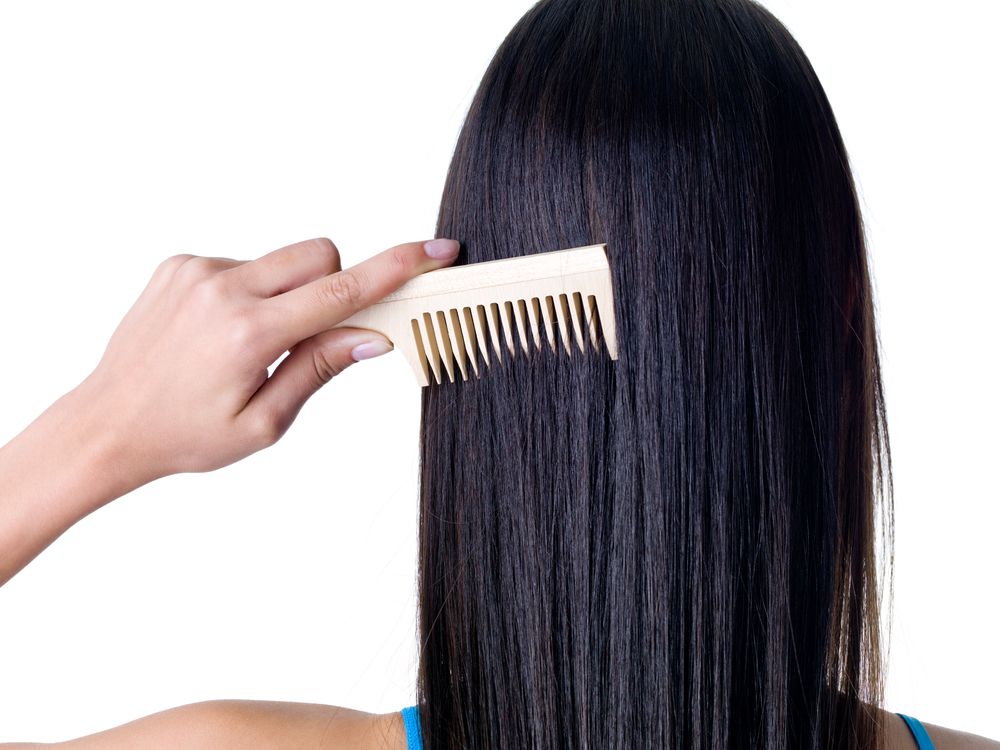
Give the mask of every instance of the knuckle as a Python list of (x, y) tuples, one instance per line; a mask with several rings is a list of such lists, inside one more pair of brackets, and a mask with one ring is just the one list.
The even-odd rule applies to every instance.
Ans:
[(261, 335), (260, 327), (256, 318), (249, 310), (244, 310), (232, 315), (228, 327), (228, 339), (235, 351), (242, 351), (254, 348)]
[(156, 267), (156, 274), (170, 273), (175, 271), (187, 261), (195, 257), (193, 254), (175, 254), (165, 259)]
[(324, 237), (312, 240), (313, 249), (316, 254), (321, 256), (325, 261), (328, 268), (335, 269), (339, 269), (340, 265), (340, 256), (339, 251), (333, 242), (329, 239)]
[(407, 252), (407, 249), (403, 247), (396, 247), (390, 253), (389, 257), (393, 270), (408, 276), (412, 274), (416, 268), (416, 263), (412, 252)]
[(349, 270), (345, 270), (329, 276), (325, 283), (319, 286), (320, 292), (323, 298), (321, 302), (338, 306), (353, 307), (361, 301), (363, 290), (361, 282), (356, 273)]
[(182, 263), (177, 270), (178, 275), (193, 281), (199, 281), (209, 278), (212, 274), (214, 269), (214, 265), (211, 259), (203, 256), (189, 256), (187, 260)]
[(197, 319), (208, 325), (210, 321), (217, 321), (221, 344), (231, 353), (253, 355), (258, 353), (259, 345), (266, 330), (263, 312), (238, 296), (222, 275), (217, 274), (195, 282), (187, 292), (193, 313)]
[(226, 288), (220, 276), (207, 276), (196, 281), (191, 289), (191, 292), (200, 306), (211, 310), (215, 310), (223, 305), (227, 297)]
[(284, 432), (284, 425), (282, 420), (272, 411), (260, 408), (253, 416), (249, 423), (249, 430), (254, 441), (259, 444), (270, 445), (276, 442)]
[(328, 382), (343, 371), (344, 367), (337, 362), (330, 352), (322, 348), (316, 348), (312, 355), (312, 361), (316, 377), (319, 383), (324, 384)]

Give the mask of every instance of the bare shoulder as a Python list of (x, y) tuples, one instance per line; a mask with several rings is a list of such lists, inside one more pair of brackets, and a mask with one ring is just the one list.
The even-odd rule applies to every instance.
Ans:
[[(225, 750), (252, 747), (262, 750), (309, 747), (326, 750), (406, 750), (405, 730), (400, 712), (378, 714), (330, 705), (268, 701), (218, 700), (178, 707), (93, 735), (52, 745), (24, 743), (0, 744), (0, 750), (26, 750), (45, 747), (64, 748), (75, 750), (115, 750), (138, 747), (148, 750), (176, 748), (179, 742), (189, 750)], [(1000, 750), (1000, 742), (977, 735), (923, 722), (937, 750)], [(916, 745), (905, 723), (894, 712), (878, 709), (885, 728), (887, 750), (915, 750)]]
[[(235, 700), (223, 700), (212, 702), (226, 722), (242, 728), (242, 740), (233, 747), (249, 747), (274, 749), (311, 747), (323, 750), (406, 750), (405, 730), (400, 712), (381, 714), (325, 704)], [(273, 745), (260, 743), (273, 732)], [(252, 740), (254, 744), (243, 744)]]
[(935, 745), (935, 750), (1000, 750), (1000, 742), (981, 736), (924, 722), (924, 726)]
[[(936, 750), (1000, 750), (1000, 742), (977, 735), (948, 728), (922, 721), (934, 745)], [(890, 750), (916, 750), (916, 744), (905, 722), (893, 712), (879, 709), (886, 731), (886, 747)]]
[(215, 700), (173, 708), (91, 735), (52, 744), (0, 744), (0, 750), (27, 750), (35, 748), (62, 748), (66, 750), (132, 750), (138, 746), (147, 750), (173, 750), (179, 746), (189, 750), (244, 750), (249, 747), (259, 750), (289, 750), (306, 747), (324, 750), (406, 750), (405, 733), (401, 713), (376, 714), (330, 705), (273, 701)]

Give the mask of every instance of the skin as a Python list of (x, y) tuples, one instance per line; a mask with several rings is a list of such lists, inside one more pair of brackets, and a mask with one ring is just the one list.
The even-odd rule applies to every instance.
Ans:
[[(391, 344), (374, 331), (330, 328), (360, 309), (368, 306), (420, 273), (450, 264), (459, 248), (450, 240), (402, 244), (344, 271), (336, 248), (328, 239), (315, 239), (289, 246), (252, 261), (180, 255), (164, 260), (116, 330), (96, 370), (0, 450), (0, 585), (8, 580), (78, 520), (106, 504), (158, 478), (181, 472), (203, 472), (221, 468), (275, 443), (285, 433), (309, 397), (353, 362), (390, 351)], [(327, 705), (263, 701), (217, 700), (177, 707), (89, 736), (52, 744), (0, 744), (0, 749), (51, 747), (79, 750), (116, 750), (128, 748), (205, 750), (311, 748), (319, 750), (406, 750), (406, 741), (400, 713), (375, 714)], [(927, 724), (937, 749), (1000, 749), (999, 742)], [(915, 746), (902, 720), (882, 710), (891, 749)], [(267, 370), (286, 350), (289, 354), (268, 378)]]
[[(100, 507), (155, 479), (182, 472), (205, 472), (223, 467), (275, 443), (288, 429), (306, 400), (328, 381), (359, 358), (389, 351), (392, 345), (376, 331), (331, 328), (355, 312), (375, 302), (417, 275), (452, 263), (459, 245), (451, 239), (399, 245), (344, 271), (337, 250), (330, 240), (318, 239), (290, 245), (251, 262), (177, 254), (163, 261), (114, 333), (97, 367), (82, 383), (62, 397), (0, 451), (0, 584), (4, 583), (74, 523)], [(450, 257), (429, 258), (424, 244), (433, 250), (444, 245)], [(268, 378), (267, 369), (287, 350), (289, 354)]]
[[(458, 243), (447, 239), (401, 244), (343, 271), (337, 247), (328, 239), (314, 239), (285, 247), (252, 261), (176, 254), (161, 263), (114, 333), (96, 369), (0, 450), (0, 585), (6, 582), (73, 524), (104, 505), (156, 479), (177, 473), (214, 471), (273, 444), (286, 432), (307, 400), (328, 381), (356, 361), (390, 351), (392, 344), (375, 331), (330, 328), (422, 273), (449, 265), (458, 254)], [(162, 747), (247, 747), (250, 736), (254, 747), (393, 747), (382, 740), (402, 734), (401, 720), (327, 706), (216, 700), (173, 709), (103, 733), (63, 744), (71, 748)], [(270, 378), (266, 370), (287, 351)]]

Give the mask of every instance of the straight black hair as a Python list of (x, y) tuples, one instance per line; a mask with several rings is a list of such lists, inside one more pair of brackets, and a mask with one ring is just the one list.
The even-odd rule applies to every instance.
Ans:
[(881, 592), (891, 577), (892, 480), (874, 311), (862, 222), (846, 151), (827, 97), (803, 51), (782, 24), (752, 0), (542, 0), (527, 13), (499, 47), (471, 105), (446, 178), (436, 234), (461, 240), (463, 263), (606, 242), (615, 291), (620, 358), (547, 349), (492, 368), (483, 378), (425, 388), (422, 403), (419, 575), (419, 700), (426, 745), (429, 749), (867, 748), (879, 745), (882, 690)]

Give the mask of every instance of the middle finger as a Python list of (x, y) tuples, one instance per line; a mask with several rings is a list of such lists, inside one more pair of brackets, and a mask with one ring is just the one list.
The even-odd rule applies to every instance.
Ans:
[(230, 272), (250, 292), (263, 298), (273, 297), (340, 270), (340, 257), (336, 246), (327, 238), (317, 238), (296, 243), (271, 252), (255, 260), (244, 263)]

